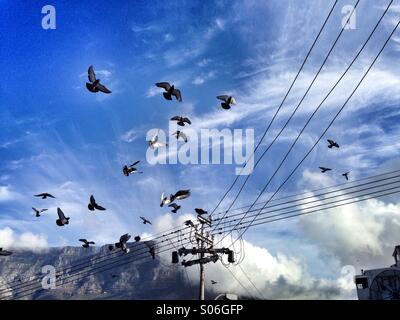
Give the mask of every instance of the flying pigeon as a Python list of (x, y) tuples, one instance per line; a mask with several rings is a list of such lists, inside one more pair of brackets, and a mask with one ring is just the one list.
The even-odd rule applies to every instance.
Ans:
[(187, 137), (183, 132), (178, 130), (179, 131), (174, 132), (176, 133), (171, 134), (176, 137), (177, 141), (178, 140), (181, 138), (183, 139), (185, 143), (188, 142), (188, 138)]
[(207, 214), (207, 211), (204, 210), (200, 208), (195, 208), (195, 212), (199, 215)]
[(218, 283), (219, 282), (217, 282), (213, 280), (211, 280), (211, 284), (214, 285)]
[(93, 246), (95, 243), (96, 242), (85, 240), (87, 239), (79, 239), (79, 241), (85, 243), (81, 246), (84, 248), (90, 248), (88, 247), (92, 244)]
[(184, 223), (186, 226), (195, 227), (194, 223), (190, 220), (186, 220)]
[(141, 217), (139, 218), (143, 220), (143, 224), (150, 224), (151, 226), (152, 223), (150, 221), (143, 217)]
[(330, 139), (327, 139), (328, 143), (329, 143), (328, 148), (332, 149), (334, 147), (339, 148), (339, 144), (336, 142)]
[(167, 148), (168, 144), (165, 144), (159, 141), (158, 140), (158, 131), (157, 134), (153, 136), (151, 140), (149, 141), (148, 142), (149, 147), (153, 149), (154, 149), (166, 146)]
[(172, 121), (177, 121), (177, 124), (180, 126), (185, 126), (185, 122), (186, 123), (190, 125), (191, 123), (190, 119), (186, 117), (176, 116), (175, 116), (170, 119)]
[(331, 171), (332, 169), (324, 167), (319, 167), (319, 168), (321, 171), (321, 173), (325, 173), (327, 171)]
[(191, 193), (190, 194), (190, 190), (179, 190), (179, 191), (174, 194), (176, 195), (171, 195), (170, 200), (172, 202), (176, 200), (181, 200), (185, 199), (189, 197)]
[(182, 206), (175, 204), (177, 203), (173, 203), (169, 205), (168, 206), (168, 207), (172, 207), (174, 209), (170, 211), (173, 213), (177, 213), (177, 212), (181, 207)]
[(141, 240), (140, 236), (135, 236), (134, 240), (137, 242), (139, 242)]
[(47, 209), (37, 209), (33, 207), (32, 208), (34, 211), (36, 215), (36, 217), (40, 217), (40, 214), (43, 213), (43, 212), (49, 210)]
[(69, 219), (70, 219), (69, 217), (65, 217), (64, 213), (63, 212), (60, 208), (57, 208), (57, 211), (59, 219), (56, 220), (56, 224), (59, 226), (64, 226), (65, 224), (69, 224)]
[(170, 198), (169, 198), (163, 195), (165, 194), (163, 193), (162, 192), (161, 199), (160, 207), (163, 207), (164, 205), (168, 205), (172, 202), (171, 199), (173, 196), (174, 195), (170, 195)]
[(9, 256), (13, 253), (11, 251), (3, 250), (3, 248), (0, 248), (0, 256)]
[(95, 209), (103, 211), (106, 210), (105, 208), (97, 204), (93, 195), (91, 195), (90, 198), (90, 203), (88, 205), (88, 209), (91, 211), (95, 211)]
[(129, 166), (125, 165), (123, 168), (123, 174), (126, 176), (130, 176), (128, 175), (133, 174), (137, 173), (141, 174), (143, 172), (138, 172), (136, 167), (135, 166), (141, 161), (137, 161), (135, 162)]
[(346, 172), (341, 175), (344, 176), (347, 181), (350, 179), (348, 177), (349, 173), (350, 172)]
[(100, 91), (107, 94), (111, 93), (111, 91), (107, 88), (104, 85), (100, 84), (100, 79), (96, 79), (96, 76), (92, 66), (91, 65), (88, 69), (88, 76), (89, 82), (86, 83), (86, 85), (87, 89), (91, 92), (96, 93)]
[(174, 85), (171, 86), (168, 82), (158, 82), (160, 83), (156, 83), (156, 86), (164, 89), (167, 92), (163, 92), (163, 95), (166, 100), (172, 100), (172, 96), (173, 96), (180, 102), (182, 102), (182, 97), (181, 93), (179, 89), (175, 89)]
[(152, 247), (150, 247), (149, 252), (151, 256), (153, 259), (154, 261), (155, 257), (155, 250), (154, 246)]
[[(119, 242), (115, 243), (115, 247), (120, 249), (125, 253), (129, 253), (130, 250), (129, 249), (127, 245), (128, 240), (131, 238), (131, 235), (127, 234), (125, 234), (120, 237)], [(109, 245), (109, 249), (111, 252), (114, 248), (114, 246), (113, 245)]]
[(222, 100), (221, 106), (222, 108), (227, 110), (231, 108), (231, 105), (236, 105), (236, 101), (234, 97), (226, 95), (221, 95), (216, 97), (218, 98), (216, 99)]
[(43, 193), (35, 195), (35, 197), (42, 197), (40, 198), (45, 199), (49, 197), (50, 198), (55, 198), (54, 196), (48, 193)]

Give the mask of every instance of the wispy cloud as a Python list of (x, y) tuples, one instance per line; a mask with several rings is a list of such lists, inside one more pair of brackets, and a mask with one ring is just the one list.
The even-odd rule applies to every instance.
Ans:
[(214, 78), (215, 76), (215, 72), (213, 71), (209, 71), (207, 74), (201, 75), (194, 78), (192, 82), (195, 85), (201, 85), (205, 83), (205, 82)]
[(130, 143), (138, 139), (138, 132), (134, 129), (132, 129), (124, 133), (121, 137), (121, 139), (122, 141)]
[(4, 202), (18, 200), (20, 197), (18, 193), (12, 190), (11, 190), (10, 186), (0, 186), (0, 202)]

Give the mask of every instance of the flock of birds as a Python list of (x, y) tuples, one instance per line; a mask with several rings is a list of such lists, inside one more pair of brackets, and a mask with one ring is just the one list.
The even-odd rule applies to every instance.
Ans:
[[(329, 139), (327, 139), (329, 149), (338, 148), (340, 147), (338, 143), (336, 141)], [(332, 171), (333, 169), (326, 167), (320, 166), (319, 168), (321, 171), (321, 173), (326, 173), (324, 172)], [(347, 181), (349, 180), (349, 176), (350, 172), (344, 172), (346, 173), (342, 173), (342, 175)]]
[[(187, 198), (191, 195), (190, 190), (179, 190), (175, 193), (167, 196), (162, 193), (160, 207), (167, 206), (170, 208), (172, 213), (176, 213), (181, 209), (181, 205), (177, 205), (177, 201), (183, 200)], [(88, 71), (88, 78), (89, 82), (86, 82), (86, 87), (90, 92), (95, 93), (101, 92), (107, 94), (112, 93), (96, 76), (93, 66), (89, 66)], [(173, 96), (178, 102), (182, 102), (182, 95), (179, 89), (167, 82), (159, 82), (155, 85), (160, 88), (164, 89), (163, 95), (166, 100), (173, 100)], [(119, 241), (114, 244), (109, 246), (110, 251), (117, 249), (121, 250), (125, 253), (129, 253), (129, 248), (127, 244), (131, 237), (129, 234), (125, 234), (120, 237)], [(123, 174), (128, 177), (135, 174), (142, 174), (143, 172), (138, 170), (137, 166), (141, 160), (133, 162), (131, 165), (124, 165), (122, 169)], [(57, 207), (57, 211), (58, 219), (56, 219), (56, 225), (62, 227), (70, 223), (70, 217), (67, 217), (61, 208)], [(224, 95), (216, 97), (223, 101), (220, 106), (225, 109), (230, 109), (232, 105), (236, 105), (236, 101), (232, 96)], [(93, 195), (91, 195), (87, 206), (89, 211), (104, 211), (107, 209), (99, 204)], [(169, 120), (176, 121), (178, 126), (184, 127), (186, 125), (191, 125), (192, 123), (188, 117), (178, 116), (174, 116)], [(148, 146), (153, 149), (168, 145), (161, 143), (158, 139), (158, 133), (148, 142)], [(181, 139), (186, 143), (188, 139), (184, 132), (179, 130), (173, 134), (177, 140)], [(56, 198), (55, 196), (47, 192), (33, 195), (43, 200)], [(46, 208), (41, 208), (31, 207), (38, 219), (45, 212), (49, 210)], [(96, 242), (82, 238), (78, 240), (82, 243), (82, 248), (88, 248)], [(0, 248), (0, 256), (9, 256), (13, 252)], [(152, 225), (151, 221), (144, 217), (140, 216), (142, 223), (146, 225)], [(155, 247), (151, 246), (148, 251), (154, 260), (155, 257)], [(204, 210), (196, 207), (195, 212), (200, 215), (208, 213)], [(133, 238), (137, 243), (141, 240), (140, 235)], [(184, 223), (187, 225), (195, 225), (189, 220)]]
[[(172, 213), (176, 213), (181, 209), (181, 205), (176, 202), (188, 198), (191, 194), (190, 190), (179, 190), (174, 194), (166, 195), (162, 192), (160, 207), (168, 206)], [(91, 92), (96, 93), (101, 92), (109, 95), (111, 91), (97, 79), (92, 65), (88, 69), (88, 78), (89, 82), (86, 82), (86, 88)], [(182, 94), (179, 89), (167, 82), (159, 82), (154, 85), (164, 90), (163, 95), (165, 99), (171, 101), (174, 97), (178, 102), (182, 102)], [(125, 253), (129, 252), (128, 242), (132, 237), (127, 233), (120, 237), (118, 241), (113, 245), (109, 245), (109, 251), (120, 250)], [(220, 105), (223, 109), (228, 110), (237, 103), (234, 97), (229, 95), (220, 95), (216, 98), (222, 101)], [(137, 166), (141, 160), (133, 162), (131, 165), (124, 165), (122, 169), (123, 174), (127, 177), (136, 174), (142, 174), (143, 172), (138, 170)], [(69, 224), (70, 218), (65, 216), (61, 208), (57, 207), (58, 218), (56, 221), (56, 225), (61, 227)], [(106, 209), (97, 202), (92, 194), (89, 199), (88, 210), (93, 211), (105, 211)], [(154, 149), (167, 146), (169, 144), (160, 142), (158, 136), (158, 132), (148, 142), (149, 148)], [(174, 116), (169, 120), (176, 121), (178, 126), (182, 127), (193, 124), (188, 117), (182, 116)], [(178, 130), (172, 135), (178, 140), (188, 142), (188, 138), (183, 131)], [(44, 200), (50, 198), (56, 198), (52, 194), (46, 192), (34, 195)], [(78, 241), (83, 243), (81, 247), (88, 248), (96, 243), (83, 238)], [(47, 208), (40, 209), (31, 207), (38, 219), (42, 214), (48, 210)], [(328, 139), (328, 149), (339, 148), (339, 144), (333, 140)], [(0, 256), (8, 256), (13, 253), (0, 247)], [(155, 260), (155, 246), (149, 246), (149, 254)], [(200, 208), (195, 208), (195, 212), (199, 215), (207, 214), (207, 211)], [(152, 225), (151, 221), (144, 217), (140, 216), (142, 223), (146, 225)], [(319, 167), (322, 173), (333, 170), (330, 167)], [(194, 227), (194, 223), (189, 219), (183, 224)], [(349, 172), (346, 172), (341, 175), (347, 180), (349, 179)], [(133, 238), (137, 243), (141, 240), (140, 235)], [(211, 280), (212, 285), (218, 284), (215, 280)]]

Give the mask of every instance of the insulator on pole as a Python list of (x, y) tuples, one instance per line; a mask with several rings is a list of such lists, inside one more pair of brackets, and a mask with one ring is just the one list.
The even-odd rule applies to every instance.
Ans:
[(177, 251), (173, 251), (172, 254), (172, 263), (174, 264), (179, 263), (179, 256)]

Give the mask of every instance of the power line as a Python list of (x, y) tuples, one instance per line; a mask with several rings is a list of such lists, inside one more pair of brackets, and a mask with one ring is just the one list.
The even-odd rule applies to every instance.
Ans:
[[(397, 186), (388, 188), (359, 195), (350, 197), (349, 198), (332, 201), (333, 202), (324, 203), (312, 206), (306, 208), (296, 209), (290, 211), (277, 214), (274, 214), (266, 217), (262, 217), (268, 213), (273, 213), (278, 211), (280, 210), (267, 211), (260, 214), (254, 214), (256, 215), (246, 217), (245, 219), (248, 219), (253, 217), (258, 218), (253, 222), (257, 221), (275, 217), (287, 215), (287, 214), (303, 210), (305, 210), (313, 208), (317, 208), (324, 209), (322, 207), (327, 205), (345, 201), (348, 200), (356, 199), (370, 195), (374, 195), (375, 198), (377, 194), (381, 192), (391, 191), (396, 190), (396, 192), (400, 192), (400, 185)], [(239, 223), (232, 229), (237, 231), (236, 226), (249, 223), (247, 222), (249, 221), (244, 222), (243, 221)], [(221, 227), (216, 230), (223, 230), (226, 229)], [(228, 221), (221, 224), (223, 225), (223, 224), (232, 222), (233, 221)], [(282, 209), (288, 209), (289, 207), (285, 208)], [(368, 200), (370, 198), (368, 198), (364, 200)], [(291, 206), (294, 207), (298, 207), (296, 206)], [(354, 202), (355, 203), (359, 201)], [(230, 225), (229, 228), (231, 227)]]
[[(268, 125), (256, 147), (250, 156), (250, 158), (254, 157), (255, 153), (258, 149), (265, 137), (281, 109), (293, 87), (305, 65), (315, 45), (326, 25), (338, 1), (336, 0), (333, 5), (330, 11), (318, 33), (308, 52), (291, 84), (282, 101), (276, 111), (274, 115)], [(237, 175), (235, 179), (231, 185), (225, 193), (215, 208), (212, 210), (211, 215), (213, 214), (223, 201), (239, 179), (240, 175)], [(246, 163), (240, 172), (242, 172), (247, 163)]]
[[(281, 203), (277, 205), (266, 206), (263, 210), (288, 204), (293, 203), (300, 202), (297, 204), (286, 207), (273, 210), (268, 212), (274, 212), (289, 208), (296, 207), (302, 205), (314, 203), (320, 201), (325, 201), (325, 200), (343, 196), (349, 194), (357, 193), (359, 192), (377, 188), (379, 187), (391, 185), (395, 183), (400, 183), (400, 179), (396, 181), (387, 183), (375, 186), (371, 186), (366, 188), (348, 192), (348, 193), (341, 194), (337, 196), (326, 197), (322, 199), (313, 200), (308, 202), (301, 202), (305, 200), (318, 197), (328, 195), (326, 194), (341, 192), (346, 190), (350, 188), (346, 188), (313, 196), (307, 197), (297, 200), (290, 201), (286, 203)], [(235, 221), (240, 219), (239, 218), (230, 220), (225, 220), (237, 216), (244, 215), (251, 212), (256, 212), (260, 209), (254, 209), (254, 210), (233, 214), (228, 216), (228, 217), (224, 217), (224, 221), (220, 223), (222, 224)], [(255, 215), (250, 215), (246, 217), (251, 217)], [(357, 186), (358, 187), (364, 185), (364, 184)], [(352, 189), (356, 187), (351, 187)], [(399, 176), (396, 177), (400, 177), (400, 174)]]
[[(260, 193), (257, 197), (253, 204), (255, 204), (264, 192), (281, 167), (285, 161), (305, 129), (313, 117), (328, 97), (348, 71), (361, 53), (369, 41), (393, 2), (393, 0), (391, 0), (389, 4), (370, 34), (365, 42), (351, 63), (342, 75), (338, 80), (333, 87), (324, 98), (318, 107), (314, 111), (307, 121), (287, 152), (277, 168)], [(313, 150), (329, 129), (340, 114), (361, 84), (377, 60), (389, 41), (396, 30), (400, 22), (400, 20), (389, 36), (381, 49), (355, 88), (342, 106), (336, 114), (322, 134), (299, 163), (292, 171), (288, 177), (278, 188), (264, 205), (261, 211), (266, 205), (279, 191), (286, 183)], [(241, 237), (246, 231), (245, 231), (239, 236)]]
[[(127, 261), (118, 261), (100, 266), (98, 266), (89, 270), (79, 278), (73, 278), (77, 276), (77, 273), (64, 278), (66, 279), (70, 281), (65, 281), (62, 278), (64, 284), (78, 280), (96, 273), (102, 272), (118, 267), (125, 265), (129, 263), (137, 261), (141, 255), (143, 259), (150, 256), (146, 253), (145, 257), (142, 253), (137, 256), (121, 259)], [(278, 218), (273, 220), (262, 222), (253, 225), (253, 226), (272, 222), (297, 216), (314, 212), (321, 211), (321, 209), (317, 209), (306, 213), (302, 213), (294, 215), (287, 217)], [(27, 296), (34, 292), (38, 290), (44, 290), (40, 287), (36, 287), (38, 288), (33, 288), (25, 290), (17, 294), (18, 298), (23, 298), (21, 297)], [(361, 199), (351, 202), (354, 203), (378, 197), (382, 197), (387, 195), (394, 194), (400, 192), (400, 190), (384, 194), (374, 195), (366, 199)], [(333, 206), (329, 208), (325, 208), (322, 210), (326, 210), (335, 207), (351, 204), (350, 202), (345, 204), (341, 204)], [(158, 252), (161, 253), (167, 251), (171, 249), (171, 245), (164, 245), (169, 248)], [(229, 231), (231, 232), (234, 230), (240, 230), (246, 227), (237, 228), (237, 227)], [(123, 262), (116, 265), (114, 264), (117, 262)], [(136, 260), (131, 261), (133, 257)], [(97, 269), (99, 271), (93, 271)], [(300, 209), (296, 211), (301, 211)], [(102, 269), (106, 267), (106, 269)]]
[[(346, 25), (344, 25), (341, 30), (327, 54), (321, 65), (307, 89), (294, 110), (284, 125), (269, 145), (256, 162), (254, 168), (256, 168), (261, 160), (266, 154), (282, 133), (293, 117), (296, 113), (314, 84), (316, 80), (326, 63), (336, 45), (345, 29)], [(243, 190), (245, 186), (251, 175), (249, 173), (246, 177), (230, 205), (229, 206), (227, 211), (229, 211), (236, 202)], [(356, 4), (355, 4), (349, 17), (346, 24), (349, 22), (360, 0), (357, 0)], [(217, 225), (218, 227), (218, 222)]]
[(248, 275), (241, 266), (239, 263), (238, 266), (242, 272), (251, 284), (255, 289), (258, 294), (259, 294), (261, 298), (265, 300), (265, 296), (263, 294), (257, 287)]
[[(301, 193), (293, 194), (285, 196), (275, 199), (271, 200), (270, 203), (273, 203), (287, 199), (296, 197), (304, 195), (311, 194), (310, 198), (314, 196), (314, 193), (325, 190), (346, 185), (350, 185), (354, 183), (372, 179), (384, 176), (391, 174), (400, 172), (400, 170), (394, 170), (392, 171), (386, 172), (384, 173), (366, 177), (359, 179), (353, 180), (349, 182), (341, 183), (336, 185), (315, 189)], [(247, 206), (238, 207), (230, 210), (230, 212), (249, 208), (252, 205), (245, 205)], [(221, 211), (221, 212), (214, 214), (217, 215), (221, 215), (226, 212), (225, 211)], [(260, 205), (266, 202), (266, 201), (262, 202), (257, 202), (256, 205)], [(213, 221), (221, 220), (223, 218), (214, 218)], [(382, 180), (377, 180), (370, 183), (381, 181), (384, 181)], [(231, 214), (230, 217), (232, 216)]]
[[(357, 203), (369, 200), (383, 197), (400, 193), (400, 190), (394, 190), (396, 191), (389, 192), (383, 193), (385, 194), (374, 195), (364, 199), (360, 199), (352, 201), (347, 203), (335, 205), (326, 208), (318, 209), (306, 212), (291, 215), (283, 217), (275, 218), (271, 220), (266, 221), (257, 223), (255, 224), (251, 223), (247, 226), (242, 227), (233, 229), (234, 230), (238, 230), (245, 229), (247, 228), (270, 223), (295, 217), (301, 216), (330, 209)], [(263, 220), (266, 219), (271, 217), (267, 217), (259, 220)]]
[(254, 299), (253, 295), (251, 293), (241, 282), (234, 274), (229, 268), (226, 268), (230, 273), (232, 276), (239, 284), (249, 295), (249, 297)]
[[(371, 189), (385, 186), (399, 182), (397, 181), (392, 182), (384, 184), (376, 185), (376, 183), (394, 179), (400, 175), (388, 177), (385, 178), (349, 187), (334, 190), (329, 192), (318, 194), (313, 196), (313, 198), (318, 197), (326, 196), (328, 194), (336, 193), (351, 189), (358, 188), (357, 190), (354, 190), (344, 194), (343, 193), (337, 196), (325, 198), (321, 200), (315, 200), (305, 203), (303, 202), (311, 197), (304, 197), (300, 199), (296, 199), (285, 203), (281, 203), (277, 205), (272, 205), (265, 208), (266, 209), (270, 209), (279, 206), (285, 205), (287, 207), (279, 208), (274, 210), (264, 211), (262, 215), (272, 212), (276, 212), (289, 209), (295, 207), (299, 205), (303, 205), (314, 203), (318, 201), (325, 201), (337, 197), (342, 197), (348, 194), (357, 193)], [(103, 261), (98, 261), (89, 260), (82, 267), (78, 268), (81, 264), (75, 265), (70, 265), (66, 268), (64, 270), (68, 269), (69, 272), (76, 271), (89, 267), (95, 263), (101, 262)], [(226, 217), (222, 224), (225, 225), (225, 224), (237, 221), (239, 219), (231, 219), (235, 216), (240, 214), (244, 214), (247, 212), (242, 212), (242, 213), (230, 215), (231, 216)], [(154, 244), (159, 245), (164, 242), (168, 241), (172, 243), (171, 239), (164, 235), (166, 239)], [(111, 255), (107, 255), (105, 256), (101, 256), (96, 258), (96, 260), (100, 260), (100, 258), (105, 260), (109, 260)], [(23, 287), (27, 285), (26, 283), (19, 283), (13, 288)], [(125, 256), (122, 252), (121, 254), (112, 259), (116, 259)], [(360, 189), (360, 187), (365, 186), (371, 186), (369, 185), (374, 184), (373, 186), (368, 188)], [(178, 239), (178, 244), (181, 240), (176, 234), (174, 239)], [(295, 202), (299, 202), (297, 205), (287, 206), (292, 203), (297, 203)], [(33, 283), (36, 279), (32, 280), (29, 281)], [(251, 215), (247, 218), (253, 217), (255, 215)], [(151, 241), (156, 242), (154, 241), (158, 239), (152, 239)], [(7, 289), (0, 291), (1, 292), (7, 291)], [(57, 273), (61, 273), (60, 269)], [(189, 231), (184, 234), (190, 233)], [(227, 220), (229, 218), (232, 220)]]

